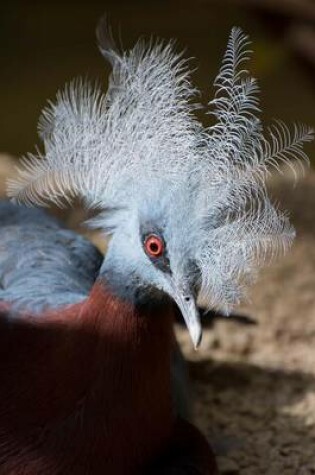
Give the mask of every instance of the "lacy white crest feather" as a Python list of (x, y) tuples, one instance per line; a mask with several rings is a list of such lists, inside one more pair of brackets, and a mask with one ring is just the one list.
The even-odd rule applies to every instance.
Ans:
[[(173, 44), (151, 43), (147, 46), (140, 41), (130, 52), (121, 53), (107, 45), (100, 49), (113, 66), (107, 94), (80, 81), (74, 82), (43, 113), (38, 129), (44, 142), (44, 153), (30, 154), (25, 159), (18, 179), (9, 182), (8, 193), (18, 201), (43, 205), (49, 200), (59, 204), (77, 194), (83, 197), (88, 206), (100, 206), (104, 208), (123, 209), (137, 208), (150, 194), (151, 189), (157, 197), (159, 191), (164, 201), (169, 197), (168, 207), (176, 223), (181, 219), (189, 229), (190, 251), (200, 270), (201, 299), (208, 305), (229, 306), (238, 301), (248, 283), (255, 277), (258, 267), (279, 251), (286, 249), (293, 240), (294, 232), (286, 216), (278, 211), (269, 200), (265, 183), (268, 170), (273, 167), (278, 169), (284, 163), (295, 169), (294, 164), (307, 159), (301, 146), (313, 137), (312, 130), (305, 126), (295, 125), (292, 139), (287, 127), (281, 121), (273, 124), (264, 136), (259, 116), (258, 86), (256, 82), (242, 66), (250, 55), (248, 37), (238, 28), (233, 27), (220, 71), (215, 81), (216, 95), (210, 106), (217, 123), (205, 129), (194, 115), (196, 91), (190, 80), (190, 71), (182, 55), (174, 53)], [(115, 226), (115, 220), (110, 219), (110, 230)]]
[(144, 186), (156, 176), (165, 180), (180, 181), (191, 162), (196, 140), (195, 128), (199, 126), (191, 111), (196, 107), (190, 102), (195, 92), (188, 79), (189, 73), (187, 62), (173, 52), (172, 44), (157, 43), (146, 46), (140, 42), (128, 53), (123, 53), (114, 63), (107, 94), (81, 81), (75, 81), (66, 88), (64, 92), (58, 94), (56, 104), (51, 104), (44, 111), (39, 123), (39, 132), (44, 141), (45, 153), (30, 154), (22, 160), (24, 167), (18, 180), (9, 183), (9, 194), (21, 202), (42, 204), (49, 200), (60, 204), (63, 198), (78, 194), (83, 196), (89, 205), (129, 202), (132, 188)]

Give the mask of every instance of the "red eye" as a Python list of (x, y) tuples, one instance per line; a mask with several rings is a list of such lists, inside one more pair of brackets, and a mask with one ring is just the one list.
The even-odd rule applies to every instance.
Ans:
[(164, 251), (164, 242), (159, 236), (152, 234), (146, 237), (144, 244), (146, 253), (150, 256), (153, 257), (159, 257), (163, 255)]

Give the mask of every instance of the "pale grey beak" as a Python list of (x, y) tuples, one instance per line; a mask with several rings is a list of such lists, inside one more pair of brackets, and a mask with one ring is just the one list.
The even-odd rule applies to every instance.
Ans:
[(186, 324), (192, 340), (195, 350), (199, 347), (201, 341), (202, 335), (202, 330), (199, 313), (195, 300), (191, 293), (185, 292), (176, 288), (174, 284), (172, 286), (172, 297), (181, 311), (183, 317)]

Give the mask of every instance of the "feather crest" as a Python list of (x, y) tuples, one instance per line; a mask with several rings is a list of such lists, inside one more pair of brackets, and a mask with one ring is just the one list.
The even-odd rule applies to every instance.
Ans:
[(124, 200), (129, 201), (131, 186), (144, 186), (147, 179), (162, 178), (173, 182), (183, 179), (182, 171), (191, 166), (192, 150), (196, 140), (195, 128), (199, 126), (192, 113), (195, 107), (190, 101), (195, 91), (189, 80), (189, 70), (181, 55), (173, 52), (172, 44), (152, 43), (147, 47), (141, 41), (128, 53), (123, 53), (119, 61), (115, 62), (109, 83), (109, 90), (107, 94), (83, 81), (75, 81), (68, 86), (63, 93), (58, 93), (56, 104), (51, 103), (44, 111), (39, 123), (40, 134), (44, 141), (44, 153), (30, 154), (22, 160), (22, 169), (18, 179), (8, 182), (8, 193), (18, 201), (41, 203), (47, 199), (59, 202), (63, 188), (68, 195), (81, 194), (90, 207), (101, 201), (107, 204)]
[[(210, 103), (211, 113), (217, 121), (212, 127), (204, 128), (194, 115), (196, 91), (190, 80), (190, 69), (181, 54), (174, 53), (173, 43), (150, 42), (147, 46), (141, 41), (129, 52), (121, 52), (99, 33), (100, 50), (113, 67), (107, 94), (81, 81), (72, 83), (43, 113), (39, 126), (39, 132), (44, 142), (44, 152), (24, 158), (19, 178), (9, 182), (8, 193), (18, 201), (43, 205), (49, 200), (59, 204), (77, 194), (81, 195), (88, 206), (100, 206), (104, 211), (95, 224), (112, 231), (118, 222), (126, 219), (126, 209), (139, 210), (154, 194), (156, 202), (166, 203), (165, 212), (174, 226), (182, 227), (188, 237), (187, 252), (197, 263), (200, 273), (200, 296), (208, 306), (223, 305), (228, 309), (239, 300), (247, 286), (256, 276), (258, 268), (276, 255), (285, 251), (294, 239), (294, 231), (285, 215), (270, 202), (266, 186), (266, 178), (272, 167), (281, 171), (283, 163), (296, 170), (295, 164), (308, 161), (302, 145), (313, 139), (313, 130), (306, 126), (294, 125), (292, 138), (286, 125), (281, 122), (274, 123), (265, 134), (259, 117), (258, 84), (243, 67), (250, 55), (248, 37), (238, 28), (233, 27), (219, 73), (215, 80), (216, 95)], [(107, 214), (107, 209), (118, 210)]]

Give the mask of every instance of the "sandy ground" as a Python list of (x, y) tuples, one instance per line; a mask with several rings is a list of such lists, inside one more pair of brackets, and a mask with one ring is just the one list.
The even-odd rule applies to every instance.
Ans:
[[(195, 420), (211, 441), (217, 453), (221, 473), (227, 475), (298, 475), (315, 474), (315, 173), (311, 172), (294, 187), (289, 179), (277, 179), (271, 186), (273, 195), (290, 213), (297, 230), (296, 243), (286, 257), (264, 271), (250, 294), (251, 302), (237, 310), (256, 319), (257, 325), (246, 325), (227, 320), (216, 321), (205, 328), (202, 347), (197, 353), (193, 350), (186, 331), (178, 325), (177, 334), (189, 362), (195, 397)], [(14, 171), (10, 157), (1, 157), (0, 180)], [(68, 224), (76, 229), (82, 217), (82, 212), (69, 212), (65, 217)], [(0, 197), (4, 190), (0, 185)], [(93, 240), (100, 243), (98, 236)]]

